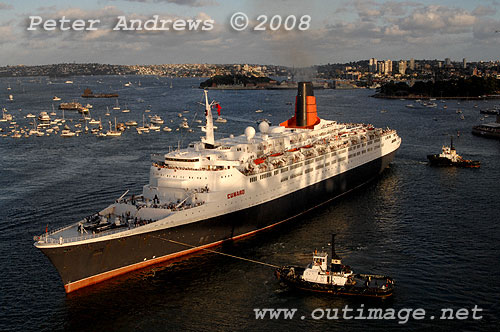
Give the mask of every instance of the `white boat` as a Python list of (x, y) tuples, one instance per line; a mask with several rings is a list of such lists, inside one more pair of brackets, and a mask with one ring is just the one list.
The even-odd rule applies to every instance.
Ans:
[(117, 131), (116, 116), (115, 119), (115, 126), (113, 131), (112, 126), (111, 120), (110, 122), (109, 120), (110, 130), (106, 132), (106, 136), (112, 137), (121, 136), (122, 132), (118, 130)]
[(222, 123), (226, 123), (227, 121), (227, 119), (225, 119), (219, 116), (215, 121), (215, 122)]
[(121, 109), (119, 105), (117, 98), (116, 100), (116, 106), (113, 107), (113, 110), (120, 110)]
[(168, 132), (172, 131), (172, 129), (167, 126), (166, 125), (163, 129), (163, 131)]
[[(156, 264), (212, 246), (253, 235), (260, 231), (273, 227), (324, 204), (375, 179), (392, 161), (402, 141), (395, 130), (376, 128), (369, 124), (340, 122), (319, 118), (311, 82), (300, 82), (295, 115), (277, 126), (271, 126), (266, 122), (259, 123), (258, 130), (248, 126), (241, 135), (215, 140), (211, 110), (213, 103), (208, 102), (208, 91), (204, 91), (206, 118), (205, 136), (200, 141), (192, 142), (185, 148), (152, 155), (148, 184), (143, 185), (141, 194), (127, 196), (128, 192), (113, 200), (109, 206), (85, 218), (53, 231), (43, 232), (34, 238), (36, 247), (44, 253), (56, 268), (68, 293), (146, 266)], [(125, 180), (115, 179), (118, 184)]]
[(155, 115), (151, 117), (150, 122), (150, 123), (157, 124), (163, 124), (164, 122), (164, 121), (159, 115)]
[(154, 131), (160, 131), (161, 127), (157, 125), (153, 124), (150, 124), (149, 129), (149, 130)]
[(8, 101), (13, 101), (14, 99), (13, 100), (13, 95), (11, 94), (9, 94), (8, 99)]
[(261, 109), (259, 109), (254, 112), (258, 113), (262, 113), (264, 111)]
[(136, 126), (139, 124), (134, 120), (128, 120), (130, 121), (126, 121), (125, 124), (125, 125), (130, 126)]
[(55, 96), (51, 99), (54, 101), (59, 101), (62, 99), (59, 97)]
[(92, 119), (91, 119), (87, 122), (92, 125), (100, 124), (101, 122), (100, 120)]
[(8, 114), (6, 109), (4, 107), (2, 110), (2, 118), (0, 118), (0, 122), (4, 122), (11, 121), (13, 120), (13, 116), (10, 114)]
[(72, 130), (66, 129), (65, 129), (61, 131), (61, 135), (59, 136), (64, 137), (72, 137), (76, 135), (76, 133), (71, 131)]
[(36, 116), (34, 114), (30, 113), (29, 112), (26, 116), (26, 118), (35, 118)]
[(69, 80), (65, 81), (66, 84), (73, 84), (73, 81)]
[(85, 106), (85, 108), (89, 109), (93, 108), (93, 105), (89, 104), (88, 102)]
[(189, 123), (188, 125), (187, 121), (182, 121), (180, 125), (178, 126), (181, 128), (188, 129), (189, 127)]
[(145, 114), (143, 114), (143, 117), (142, 126), (136, 128), (137, 131), (140, 132), (149, 132), (149, 127), (150, 126), (146, 125), (145, 120)]
[(43, 111), (39, 113), (38, 120), (41, 122), (50, 122), (50, 117), (47, 112)]

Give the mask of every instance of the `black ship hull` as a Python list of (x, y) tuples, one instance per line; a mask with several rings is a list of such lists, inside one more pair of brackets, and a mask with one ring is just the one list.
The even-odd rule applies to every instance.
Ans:
[[(60, 275), (67, 293), (131, 271), (220, 244), (224, 241), (238, 239), (284, 222), (328, 202), (345, 193), (356, 188), (373, 179), (385, 169), (394, 158), (395, 150), (393, 152), (338, 175), (271, 201), (234, 212), (176, 227), (146, 233), (90, 243), (48, 248), (42, 246), (38, 248), (51, 260)], [(175, 241), (193, 246), (189, 247), (173, 242)]]

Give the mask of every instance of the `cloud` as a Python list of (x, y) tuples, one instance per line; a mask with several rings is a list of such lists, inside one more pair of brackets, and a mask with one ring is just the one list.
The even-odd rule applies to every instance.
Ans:
[(5, 26), (0, 26), (0, 44), (7, 43), (5, 42), (10, 42), (16, 40), (16, 39), (12, 26), (8, 25), (3, 25)]
[(500, 21), (496, 19), (489, 18), (485, 18), (480, 20), (474, 25), (473, 30), (473, 37), (479, 41), (492, 41), (497, 43), (500, 42), (500, 33), (495, 32), (500, 30)]
[(497, 11), (496, 9), (489, 6), (478, 5), (472, 12), (472, 14), (478, 17), (485, 16), (490, 16), (495, 15)]
[(182, 6), (199, 7), (211, 6), (218, 5), (218, 3), (214, 0), (124, 0), (127, 1), (132, 2), (153, 3), (170, 3)]
[(426, 7), (414, 10), (410, 15), (399, 20), (398, 24), (401, 29), (404, 30), (418, 31), (422, 33), (458, 33), (470, 31), (476, 20), (476, 17), (472, 14), (462, 9), (452, 8), (436, 5), (431, 5)]

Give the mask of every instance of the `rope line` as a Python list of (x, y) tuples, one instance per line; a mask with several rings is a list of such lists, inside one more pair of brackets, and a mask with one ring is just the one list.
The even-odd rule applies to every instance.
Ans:
[(208, 249), (202, 248), (200, 248), (196, 246), (184, 243), (173, 240), (162, 238), (163, 237), (153, 236), (155, 237), (162, 240), (170, 242), (176, 244), (188, 247), (195, 248), (209, 252), (229, 257), (246, 261), (266, 266), (274, 268), (279, 268), (279, 266), (274, 265), (263, 262), (258, 261), (233, 255), (228, 254)]

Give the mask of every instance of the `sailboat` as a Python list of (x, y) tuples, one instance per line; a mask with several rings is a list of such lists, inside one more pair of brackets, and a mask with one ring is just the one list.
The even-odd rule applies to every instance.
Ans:
[(2, 110), (2, 117), (0, 118), (0, 122), (3, 122), (12, 121), (13, 118), (11, 114), (6, 114), (7, 111), (4, 107)]
[(116, 120), (116, 116), (115, 118), (115, 126), (113, 131), (112, 126), (112, 124), (110, 120), (109, 122), (110, 126), (110, 130), (106, 132), (106, 136), (116, 137), (117, 136), (121, 136), (122, 132), (117, 130)]
[(145, 114), (143, 114), (143, 125), (141, 127), (137, 127), (136, 129), (139, 134), (141, 134), (143, 132), (149, 132), (149, 126), (145, 126)]
[(112, 108), (114, 109), (112, 110), (120, 110), (120, 105), (119, 107), (118, 99), (116, 99), (116, 106)]
[(107, 110), (105, 114), (105, 116), (109, 116), (110, 115), (109, 111), (109, 107), (107, 105), (106, 109), (107, 107)]

